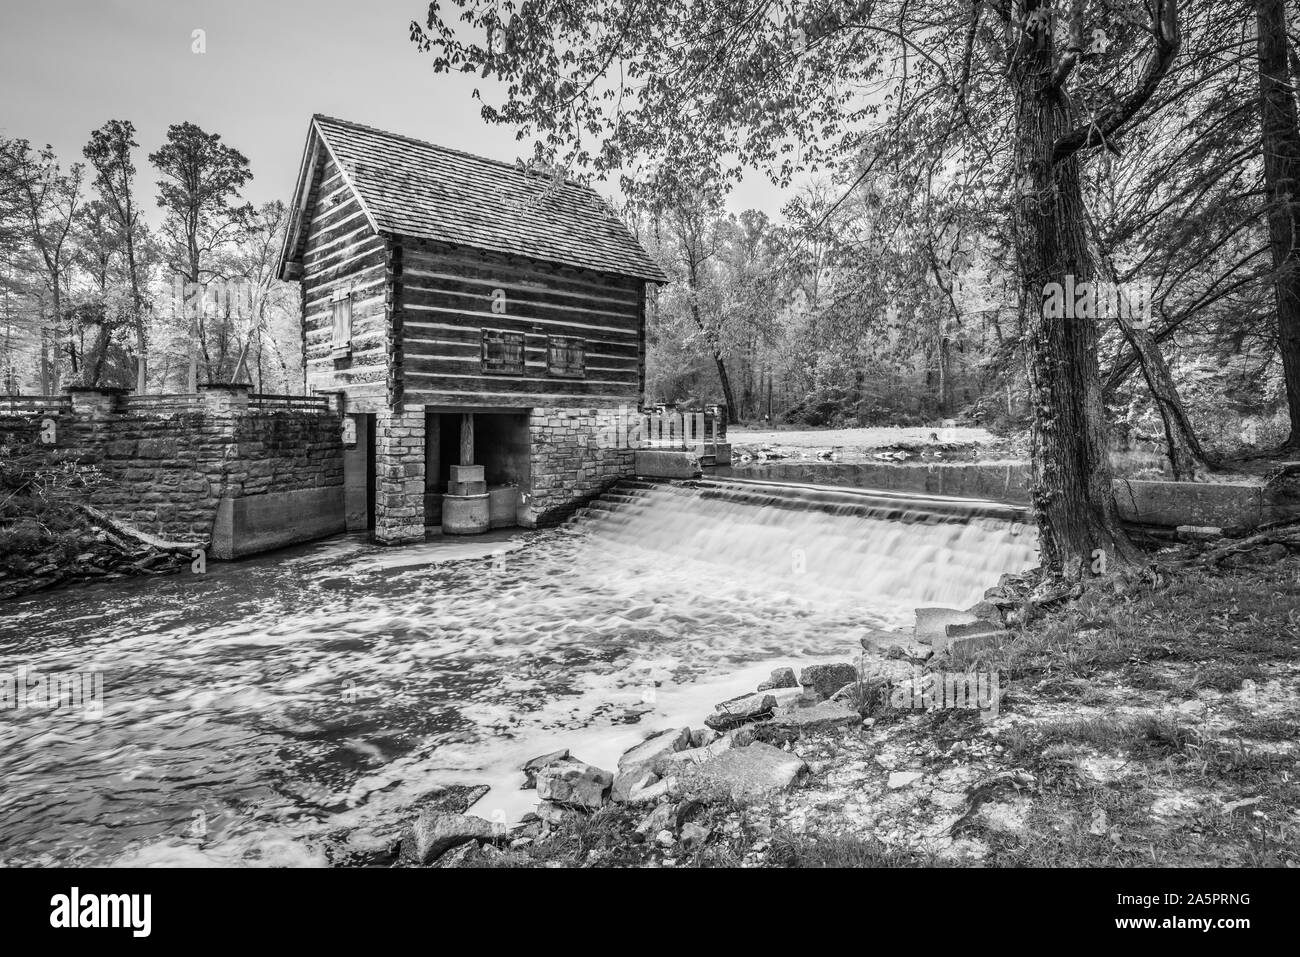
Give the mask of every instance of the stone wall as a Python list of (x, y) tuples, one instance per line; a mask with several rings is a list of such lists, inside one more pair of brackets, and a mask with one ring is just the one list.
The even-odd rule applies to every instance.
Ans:
[(577, 508), (605, 490), (613, 483), (634, 473), (634, 451), (619, 440), (611, 409), (535, 408), (529, 419), (530, 458), (530, 487), (520, 510), (520, 523), (530, 527), (553, 524), (564, 520)]
[(425, 412), (423, 406), (412, 406), (405, 409), (383, 412), (376, 416), (376, 507), (375, 540), (382, 544), (396, 545), (423, 541), (425, 533)]
[[(195, 397), (143, 397), (143, 402), (100, 392), (73, 392), (71, 405), (58, 411), (0, 418), (0, 443), (22, 448), (33, 457), (57, 453), (102, 471), (102, 482), (84, 497), (89, 504), (139, 529), (173, 541), (210, 544), (221, 537), (226, 545), (214, 557), (230, 557), (342, 529), (342, 448), (338, 417), (327, 411), (293, 408), (271, 411), (250, 406), (247, 387), (209, 387)], [(230, 509), (234, 501), (276, 496), (277, 504), (252, 532), (239, 524), (246, 509)], [(299, 516), (295, 511), (330, 509), (337, 488), (338, 515)], [(38, 440), (42, 420), (54, 423), (54, 442), (42, 445)], [(216, 528), (223, 503), (229, 518), (224, 529)]]

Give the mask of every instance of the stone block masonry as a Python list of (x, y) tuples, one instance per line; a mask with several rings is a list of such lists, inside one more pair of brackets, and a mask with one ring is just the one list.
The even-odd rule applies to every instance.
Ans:
[[(70, 404), (55, 413), (11, 414), (0, 420), (0, 442), (35, 459), (58, 453), (101, 471), (103, 480), (83, 498), (89, 504), (141, 530), (169, 540), (213, 546), (213, 557), (229, 558), (343, 530), (343, 451), (338, 417), (323, 406), (268, 409), (250, 401), (247, 386), (211, 386), (194, 396), (127, 397), (97, 390), (74, 390)], [(54, 442), (44, 445), (37, 440), (42, 421), (54, 423)]]
[(533, 408), (529, 421), (530, 467), (531, 484), (520, 510), (520, 524), (531, 527), (560, 523), (579, 507), (603, 492), (616, 482), (634, 474), (634, 451), (611, 440), (609, 409)]
[(374, 535), (377, 542), (390, 545), (422, 542), (425, 534), (425, 412), (423, 406), (414, 406), (381, 413), (376, 416), (376, 518)]

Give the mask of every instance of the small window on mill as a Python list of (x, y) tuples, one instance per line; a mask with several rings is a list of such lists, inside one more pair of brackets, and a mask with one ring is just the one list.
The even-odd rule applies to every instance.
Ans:
[(522, 333), (516, 333), (485, 329), (482, 333), (482, 369), (485, 373), (509, 375), (522, 375), (524, 371), (524, 337)]
[(568, 337), (550, 337), (548, 341), (547, 360), (548, 373), (553, 376), (566, 377), (583, 377), (585, 367), (585, 344), (583, 339)]

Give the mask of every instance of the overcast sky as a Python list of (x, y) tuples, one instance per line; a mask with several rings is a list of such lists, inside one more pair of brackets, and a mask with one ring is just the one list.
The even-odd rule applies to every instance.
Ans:
[[(527, 152), (508, 128), (485, 125), (471, 96), (479, 77), (437, 75), (407, 37), (410, 19), (425, 19), (424, 0), (24, 0), (0, 0), (0, 133), (54, 146), (64, 166), (79, 160), (90, 131), (112, 117), (133, 121), (141, 148), (136, 158), (142, 190), (153, 196), (156, 175), (145, 158), (161, 144), (168, 124), (188, 120), (221, 137), (248, 157), (255, 177), (244, 192), (249, 201), (290, 200), (310, 116), (319, 112), (507, 161)], [(753, 175), (732, 195), (731, 208), (758, 207), (776, 217), (782, 198), (761, 176)], [(192, 53), (193, 31), (205, 30), (206, 53)]]

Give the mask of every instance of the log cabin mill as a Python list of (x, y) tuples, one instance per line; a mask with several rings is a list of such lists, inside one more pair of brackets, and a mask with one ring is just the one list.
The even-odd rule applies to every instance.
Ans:
[(647, 285), (668, 279), (601, 197), (584, 185), (362, 125), (316, 114), (310, 124), (279, 269), (280, 278), (300, 282), (307, 389), (337, 396), (344, 418), (345, 509), (348, 529), (372, 528), (376, 542), (398, 544), (424, 540), (426, 525), (464, 535), (499, 526), (547, 524), (633, 471), (633, 451), (611, 438), (610, 423), (624, 411), (636, 414), (644, 388)]

